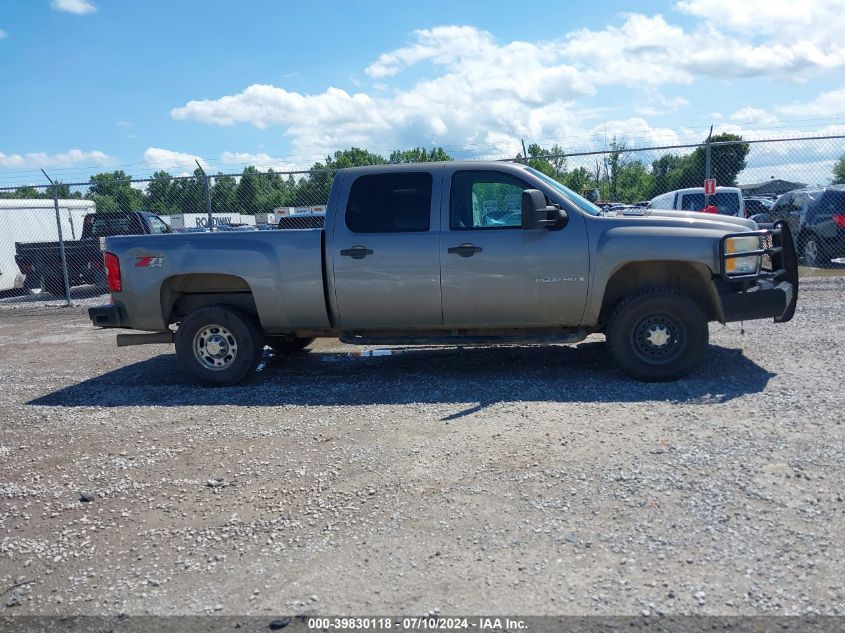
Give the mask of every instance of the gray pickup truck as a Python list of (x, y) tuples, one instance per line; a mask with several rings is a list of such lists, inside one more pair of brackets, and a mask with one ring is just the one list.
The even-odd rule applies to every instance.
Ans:
[(281, 354), (301, 351), (316, 337), (334, 337), (351, 344), (462, 345), (516, 343), (576, 343), (591, 333), (603, 332), (616, 363), (633, 378), (650, 381), (674, 380), (688, 374), (701, 362), (708, 344), (708, 323), (771, 318), (777, 323), (791, 320), (797, 303), (798, 277), (793, 242), (785, 222), (762, 228), (744, 218), (681, 211), (641, 210), (631, 215), (608, 214), (556, 181), (525, 165), (487, 162), (452, 162), (355, 168), (338, 171), (332, 186), (323, 229), (109, 237), (105, 244), (105, 266), (113, 303), (88, 310), (94, 326), (150, 331), (148, 334), (118, 334), (118, 345), (174, 342), (179, 363), (193, 377), (212, 385), (233, 385), (254, 372), (266, 344)]

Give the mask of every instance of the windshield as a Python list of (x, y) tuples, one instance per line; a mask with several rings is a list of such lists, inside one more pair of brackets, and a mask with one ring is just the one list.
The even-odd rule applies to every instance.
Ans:
[(558, 192), (565, 196), (571, 202), (587, 213), (594, 216), (598, 216), (602, 215), (601, 209), (564, 185), (539, 171), (528, 166), (527, 170), (554, 188)]

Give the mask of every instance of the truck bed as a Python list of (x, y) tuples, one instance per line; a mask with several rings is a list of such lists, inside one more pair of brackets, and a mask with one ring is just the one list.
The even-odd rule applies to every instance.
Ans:
[(197, 281), (208, 280), (209, 288), (248, 286), (254, 298), (263, 329), (269, 333), (299, 328), (329, 327), (324, 280), (323, 245), (323, 230), (200, 233), (108, 237), (107, 248), (120, 257), (123, 292), (113, 293), (114, 301), (132, 320), (125, 326), (141, 330), (158, 331), (167, 330), (166, 317), (161, 313), (168, 310), (168, 294), (189, 281), (197, 288)]

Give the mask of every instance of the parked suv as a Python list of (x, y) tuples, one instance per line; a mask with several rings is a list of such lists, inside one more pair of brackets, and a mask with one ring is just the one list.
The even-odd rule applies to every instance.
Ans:
[(767, 213), (770, 211), (773, 205), (773, 201), (765, 198), (752, 197), (754, 198), (744, 198), (745, 213), (745, 217), (749, 217), (760, 214)]
[(705, 196), (703, 187), (693, 187), (668, 192), (656, 197), (649, 202), (647, 208), (652, 209), (671, 209), (689, 211), (705, 211), (708, 206), (716, 207), (714, 212), (724, 215), (739, 217), (746, 217), (744, 203), (741, 190), (735, 187), (716, 187), (716, 194), (711, 194), (708, 200)]
[(796, 242), (796, 251), (803, 259), (805, 265), (813, 267), (829, 265), (831, 259), (845, 257), (845, 184), (834, 186), (807, 188), (791, 191), (779, 197), (769, 213), (773, 220), (785, 220), (789, 225)]

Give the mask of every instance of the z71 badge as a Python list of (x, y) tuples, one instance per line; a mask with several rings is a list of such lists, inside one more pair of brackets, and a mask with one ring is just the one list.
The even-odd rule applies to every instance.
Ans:
[(164, 257), (148, 256), (137, 256), (136, 259), (135, 267), (141, 267), (158, 268), (163, 267)]

